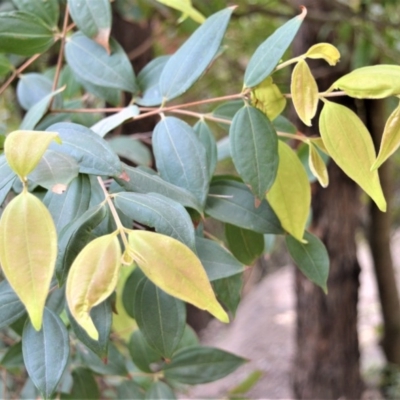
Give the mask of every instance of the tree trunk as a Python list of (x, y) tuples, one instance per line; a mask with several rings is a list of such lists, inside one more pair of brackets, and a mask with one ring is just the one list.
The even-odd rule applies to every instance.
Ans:
[[(328, 283), (329, 295), (324, 295), (321, 289), (315, 286), (300, 273), (296, 271), (297, 315), (297, 348), (293, 366), (293, 388), (296, 399), (360, 399), (363, 386), (359, 369), (359, 352), (357, 330), (357, 309), (360, 266), (357, 261), (355, 235), (359, 222), (359, 212), (360, 208), (359, 191), (355, 183), (345, 176), (331, 160), (329, 170), (330, 185), (325, 190), (315, 183), (313, 201), (313, 221), (311, 230), (321, 238), (327, 248), (331, 262)], [(294, 42), (295, 54), (302, 54), (312, 45), (320, 41), (319, 36), (321, 25), (314, 21), (310, 22), (306, 19)], [(338, 69), (333, 69), (322, 63), (312, 63), (320, 90), (325, 90), (338, 76)], [(311, 0), (297, 2), (316, 11), (329, 12), (332, 2), (318, 2)], [(318, 135), (317, 117), (313, 122), (313, 128), (308, 128), (299, 124), (300, 130), (307, 134)], [(350, 107), (354, 106), (348, 98), (343, 99)], [(340, 75), (346, 65), (342, 61)]]

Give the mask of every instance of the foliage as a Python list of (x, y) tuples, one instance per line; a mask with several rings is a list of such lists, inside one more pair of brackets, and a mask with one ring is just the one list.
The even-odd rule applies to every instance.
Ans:
[[(241, 274), (263, 252), (265, 235), (285, 235), (288, 251), (303, 273), (326, 292), (330, 259), (322, 242), (306, 229), (311, 201), (310, 179), (297, 151), (288, 145), (296, 141), (307, 147), (310, 171), (324, 187), (329, 184), (326, 163), (329, 155), (384, 211), (386, 207), (376, 168), (399, 147), (397, 108), (389, 118), (378, 159), (367, 130), (354, 112), (327, 99), (345, 94), (358, 98), (380, 98), (400, 94), (400, 88), (393, 84), (400, 67), (385, 65), (358, 69), (340, 79), (327, 91), (320, 94), (306, 59), (323, 59), (332, 66), (339, 61), (339, 50), (327, 43), (318, 44), (299, 57), (281, 61), (306, 16), (306, 10), (288, 21), (257, 47), (247, 65), (239, 92), (189, 103), (171, 103), (199, 81), (219, 53), (234, 7), (223, 9), (208, 17), (173, 55), (155, 58), (136, 76), (122, 46), (111, 36), (111, 2), (70, 0), (63, 6), (57, 1), (13, 1), (16, 11), (0, 12), (0, 73), (7, 78), (0, 90), (2, 94), (18, 76), (17, 100), (26, 113), (18, 128), (6, 136), (0, 163), (0, 199), (4, 209), (0, 221), (0, 258), (4, 279), (0, 285), (0, 325), (13, 340), (0, 362), (3, 368), (13, 374), (24, 365), (34, 385), (45, 399), (58, 392), (62, 398), (98, 398), (132, 396), (136, 398), (174, 398), (176, 390), (222, 378), (247, 360), (219, 349), (202, 347), (186, 322), (185, 302), (207, 311), (225, 323), (234, 315), (240, 298)], [(135, 137), (106, 137), (126, 122), (160, 116), (151, 138), (156, 170), (149, 149)], [(307, 125), (314, 123), (318, 103), (323, 101), (323, 110), (319, 121), (322, 139), (302, 136), (281, 114), (290, 97), (299, 116)], [(26, 72), (27, 68), (56, 43), (61, 45), (55, 70)], [(290, 94), (284, 94), (270, 75), (293, 64)], [(202, 23), (204, 17), (187, 0), (161, 2)], [(239, 176), (217, 176), (214, 171), (223, 151), (232, 159)], [(225, 223), (226, 246), (213, 238), (204, 225), (209, 218)], [(213, 132), (217, 124), (229, 131), (229, 138), (217, 144)], [(103, 376), (112, 392), (100, 394), (95, 376)], [(253, 377), (231, 393), (241, 393), (257, 379)], [(186, 114), (199, 120), (193, 127), (182, 119)], [(122, 105), (122, 91), (133, 97), (128, 106)], [(210, 112), (202, 113), (191, 108), (211, 104)], [(89, 96), (98, 106), (91, 109), (86, 100)], [(115, 312), (125, 329), (117, 329)], [(96, 119), (81, 116), (91, 113), (102, 116)], [(120, 157), (129, 160), (134, 166), (122, 163)], [(60, 29), (59, 15), (64, 15)], [(116, 107), (103, 107), (106, 102)]]

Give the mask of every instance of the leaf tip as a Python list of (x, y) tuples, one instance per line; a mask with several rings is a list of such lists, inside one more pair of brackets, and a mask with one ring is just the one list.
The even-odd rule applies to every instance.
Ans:
[(300, 13), (298, 17), (300, 20), (304, 20), (307, 14), (307, 8), (303, 5), (300, 6), (301, 11), (301, 15)]

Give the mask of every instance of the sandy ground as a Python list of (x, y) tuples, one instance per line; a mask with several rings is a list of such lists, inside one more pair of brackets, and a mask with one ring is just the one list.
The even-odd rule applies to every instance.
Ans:
[[(215, 346), (235, 353), (251, 360), (251, 361), (227, 377), (216, 382), (195, 387), (191, 392), (181, 397), (194, 399), (209, 398), (219, 399), (226, 398), (226, 393), (255, 370), (263, 371), (263, 376), (246, 396), (252, 399), (293, 399), (290, 384), (290, 374), (291, 362), (294, 352), (295, 318), (293, 280), (294, 274), (291, 266), (280, 269), (265, 278), (243, 299), (234, 322), (228, 327), (213, 321), (207, 329), (203, 340), (204, 344)], [(373, 377), (377, 375), (375, 371), (385, 362), (378, 344), (377, 329), (381, 323), (380, 308), (377, 297), (377, 291), (372, 270), (370, 254), (365, 244), (360, 244), (358, 256), (362, 269), (359, 308), (359, 334), (362, 372), (368, 383), (373, 384)], [(393, 251), (395, 265), (400, 268), (400, 251)], [(393, 237), (393, 250), (400, 247), (400, 234)], [(379, 398), (379, 395), (372, 395), (371, 399)]]

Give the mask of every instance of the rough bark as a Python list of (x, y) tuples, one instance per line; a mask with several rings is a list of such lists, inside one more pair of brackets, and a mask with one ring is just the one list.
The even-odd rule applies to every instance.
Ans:
[[(396, 281), (390, 247), (391, 215), (391, 204), (392, 186), (393, 182), (391, 162), (389, 161), (381, 166), (379, 170), (380, 179), (383, 191), (387, 200), (388, 208), (386, 213), (382, 213), (372, 201), (370, 207), (370, 222), (368, 232), (368, 236), (378, 288), (381, 305), (384, 328), (382, 341), (382, 345), (387, 361), (394, 364), (400, 365), (400, 305), (398, 289), (396, 285)], [(365, 101), (365, 108), (366, 122), (374, 141), (376, 147), (378, 150), (381, 139), (385, 123), (385, 105), (384, 101)]]
[[(326, 246), (330, 256), (331, 266), (328, 282), (329, 295), (325, 296), (322, 291), (296, 271), (297, 313), (297, 348), (293, 366), (293, 388), (296, 399), (360, 399), (363, 386), (359, 369), (359, 352), (357, 330), (358, 277), (360, 270), (356, 255), (355, 232), (359, 223), (359, 214), (360, 206), (358, 187), (331, 161), (329, 168), (330, 185), (326, 190), (315, 184), (313, 196), (313, 222), (311, 230), (320, 237)], [(295, 53), (302, 54), (312, 45), (320, 41), (319, 36), (321, 25), (316, 22), (309, 23), (306, 19), (294, 43)], [(327, 67), (320, 63), (314, 63), (313, 68), (317, 77), (320, 90), (325, 90), (338, 76), (338, 70)], [(333, 2), (321, 2), (309, 0), (298, 3), (322, 12), (328, 12)], [(311, 129), (299, 124), (300, 129), (307, 134), (318, 135), (318, 123), (316, 118)], [(346, 64), (341, 61), (341, 75)], [(350, 107), (349, 99), (344, 99)]]

